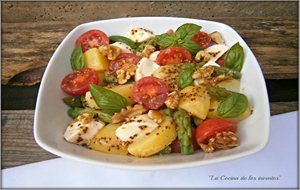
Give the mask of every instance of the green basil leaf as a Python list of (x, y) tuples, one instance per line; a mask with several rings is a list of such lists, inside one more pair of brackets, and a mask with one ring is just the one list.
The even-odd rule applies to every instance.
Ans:
[(71, 59), (70, 59), (72, 70), (76, 70), (81, 69), (85, 67), (85, 61), (84, 63), (83, 53), (80, 45), (77, 45), (73, 51), (71, 55)]
[(202, 49), (196, 42), (189, 40), (178, 40), (178, 45), (188, 50), (192, 55), (196, 55), (198, 51), (200, 51)]
[(90, 91), (96, 103), (103, 112), (111, 115), (115, 113), (120, 112), (122, 108), (124, 108), (129, 105), (129, 104), (126, 98), (117, 93), (110, 90), (104, 88), (100, 86), (91, 84), (89, 87), (90, 89)]
[(246, 96), (242, 94), (238, 93), (234, 93), (228, 97), (220, 103), (217, 109), (217, 111), (218, 115), (224, 118), (231, 118), (239, 116), (245, 112), (248, 106), (248, 100)]
[(229, 91), (224, 88), (219, 87), (215, 86), (216, 87), (212, 87), (208, 89), (208, 92), (211, 97), (216, 99), (218, 100), (222, 100), (233, 94), (233, 92)]
[(225, 67), (229, 68), (233, 70), (238, 71), (240, 72), (242, 69), (244, 61), (244, 53), (243, 46), (242, 48), (238, 42), (232, 46), (229, 50), (226, 56), (225, 61)]
[(173, 34), (163, 33), (165, 34), (157, 35), (156, 37), (156, 41), (158, 45), (162, 46), (163, 49), (173, 46), (177, 45), (177, 39), (174, 34)]
[(115, 42), (120, 42), (124, 43), (129, 46), (133, 49), (135, 49), (139, 46), (137, 44), (130, 39), (128, 38), (127, 37), (114, 35), (115, 36), (111, 36), (109, 37), (110, 41)]
[(196, 69), (193, 67), (187, 67), (183, 69), (180, 73), (177, 79), (177, 83), (178, 87), (182, 89), (193, 84), (193, 80), (192, 76)]
[(178, 28), (177, 29), (175, 33), (175, 36), (180, 39), (186, 40), (190, 40), (196, 33), (200, 31), (201, 27), (201, 26), (195, 24), (189, 23), (187, 23), (182, 25)]

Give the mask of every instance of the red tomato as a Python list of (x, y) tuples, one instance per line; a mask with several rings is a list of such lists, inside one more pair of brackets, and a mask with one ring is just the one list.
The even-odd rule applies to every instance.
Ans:
[(184, 62), (189, 62), (192, 60), (192, 56), (191, 55), (185, 48), (173, 46), (174, 47), (170, 47), (160, 52), (157, 57), (157, 62), (159, 65), (176, 64)]
[(114, 74), (116, 74), (116, 71), (122, 68), (123, 65), (127, 63), (133, 64), (137, 64), (140, 60), (141, 58), (136, 55), (133, 53), (121, 53), (116, 59), (111, 61), (109, 64), (109, 71)]
[(215, 62), (221, 66), (224, 66), (225, 65), (225, 61), (224, 58), (220, 58)]
[[(177, 137), (170, 145), (171, 149), (173, 153), (179, 153), (181, 152), (179, 139)], [(197, 142), (195, 133), (196, 131), (196, 130), (193, 126), (192, 128), (192, 141), (194, 150), (198, 150), (200, 148)]]
[(164, 81), (160, 79), (155, 77), (150, 76), (148, 77), (144, 77), (137, 81), (133, 88), (133, 95), (135, 102), (142, 104), (148, 109), (157, 109), (161, 107), (164, 103), (168, 96), (169, 87), (168, 86)]
[(174, 34), (174, 30), (172, 29), (170, 29), (166, 32), (169, 34)]
[(193, 41), (199, 44), (199, 46), (201, 46), (204, 50), (211, 42), (211, 38), (207, 33), (203, 32), (200, 32), (200, 31), (192, 38), (192, 42)]
[(197, 127), (196, 132), (196, 136), (197, 142), (200, 146), (201, 143), (207, 143), (207, 140), (212, 137), (214, 137), (217, 133), (225, 131), (228, 132), (228, 131), (232, 132), (236, 132), (237, 130), (237, 126), (235, 123), (220, 119), (210, 119), (206, 120)]
[(92, 48), (97, 48), (101, 46), (102, 45), (108, 45), (109, 43), (109, 39), (107, 35), (103, 32), (99, 30), (90, 30), (81, 35), (76, 41), (76, 45), (81, 45), (82, 51), (84, 52), (89, 49)]
[(88, 90), (89, 92), (89, 85), (92, 84), (98, 84), (99, 80), (98, 74), (95, 70), (88, 68), (82, 68), (84, 69), (79, 69), (65, 76), (61, 83), (61, 87), (64, 92), (71, 94), (85, 94)]

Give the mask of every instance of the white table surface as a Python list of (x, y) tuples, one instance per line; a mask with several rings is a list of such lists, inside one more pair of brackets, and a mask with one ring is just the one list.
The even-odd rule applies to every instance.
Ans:
[(244, 188), (294, 188), (298, 187), (297, 158), (298, 112), (292, 112), (271, 117), (271, 127), (270, 140), (267, 146), (261, 151), (252, 155), (235, 160), (193, 168), (173, 170), (153, 171), (143, 171), (121, 170), (102, 167), (61, 158), (21, 166), (2, 170), (2, 186), (5, 187), (196, 187), (200, 188), (211, 187), (225, 187), (229, 188), (233, 187)]

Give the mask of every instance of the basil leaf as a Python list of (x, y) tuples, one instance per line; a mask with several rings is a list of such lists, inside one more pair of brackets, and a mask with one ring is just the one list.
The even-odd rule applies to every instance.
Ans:
[(174, 34), (163, 33), (165, 34), (158, 35), (156, 36), (156, 40), (158, 45), (162, 46), (163, 49), (173, 46), (175, 46), (177, 43), (177, 39)]
[(188, 50), (192, 55), (196, 55), (198, 51), (202, 49), (196, 42), (189, 40), (178, 40), (178, 42), (179, 46), (180, 46)]
[(128, 38), (127, 37), (114, 35), (115, 36), (111, 36), (109, 37), (110, 41), (115, 42), (120, 42), (124, 43), (129, 46), (133, 49), (135, 49), (139, 46), (137, 44), (130, 39)]
[(196, 69), (193, 67), (187, 67), (183, 69), (179, 75), (177, 79), (177, 83), (178, 87), (182, 89), (188, 86), (192, 85), (194, 78), (193, 80), (192, 76)]
[(186, 40), (190, 40), (196, 33), (200, 31), (201, 27), (201, 26), (195, 24), (189, 23), (187, 23), (182, 25), (178, 28), (177, 29), (175, 33), (175, 36), (180, 39)]
[(238, 71), (240, 72), (242, 69), (244, 61), (244, 53), (243, 49), (238, 42), (232, 46), (229, 50), (226, 56), (225, 61), (225, 67), (229, 68), (233, 70)]
[(208, 92), (211, 97), (216, 99), (218, 100), (222, 100), (233, 94), (233, 92), (229, 91), (224, 88), (219, 87), (215, 86), (216, 87), (212, 87), (208, 89)]
[(248, 100), (246, 96), (242, 94), (238, 93), (234, 93), (228, 97), (220, 103), (217, 109), (217, 111), (218, 115), (224, 118), (231, 118), (239, 116), (245, 112), (248, 106)]
[(126, 98), (117, 93), (99, 86), (91, 84), (89, 87), (90, 89), (90, 91), (96, 103), (103, 112), (111, 115), (115, 113), (120, 112), (122, 108), (124, 108), (129, 105), (129, 104)]
[(85, 67), (85, 61), (84, 63), (83, 53), (80, 45), (77, 45), (73, 51), (71, 55), (71, 59), (70, 59), (72, 70), (76, 70), (81, 69)]

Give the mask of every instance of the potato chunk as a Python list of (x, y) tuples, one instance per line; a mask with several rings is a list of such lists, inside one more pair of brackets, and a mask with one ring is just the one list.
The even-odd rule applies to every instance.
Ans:
[(119, 140), (117, 138), (115, 134), (116, 129), (121, 125), (115, 124), (108, 124), (99, 131), (91, 141), (88, 147), (94, 150), (108, 153), (113, 154), (128, 155), (127, 146), (123, 145), (123, 143)]
[(201, 119), (205, 119), (208, 113), (210, 102), (210, 97), (205, 87), (201, 86), (189, 86), (180, 91), (180, 95), (179, 108), (181, 108), (188, 112), (190, 114), (196, 117)]
[(175, 124), (171, 117), (165, 117), (165, 118), (160, 125), (161, 126), (157, 128), (144, 138), (134, 142), (128, 146), (128, 152), (133, 155), (139, 157), (146, 157), (150, 156), (159, 152), (172, 143), (172, 142), (177, 136), (177, 134)]
[(103, 71), (107, 70), (109, 62), (109, 61), (106, 57), (102, 55), (98, 49), (99, 48), (92, 48), (88, 50), (83, 54), (85, 63), (87, 68), (91, 68), (96, 70), (97, 71)]
[(132, 105), (134, 103), (133, 96), (133, 84), (126, 84), (122, 85), (119, 85), (107, 88), (121, 95), (127, 99), (130, 105)]

